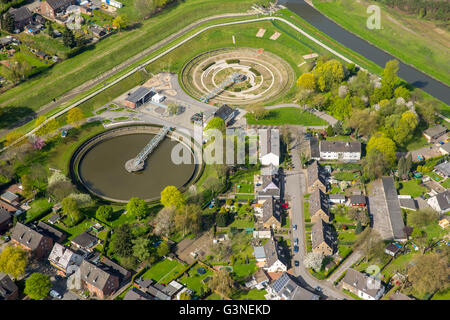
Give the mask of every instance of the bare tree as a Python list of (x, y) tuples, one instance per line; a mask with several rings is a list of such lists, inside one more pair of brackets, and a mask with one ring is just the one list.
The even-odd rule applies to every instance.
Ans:
[(158, 235), (162, 235), (168, 237), (173, 231), (175, 227), (174, 220), (175, 213), (175, 209), (172, 207), (165, 207), (158, 213), (155, 219), (155, 227), (154, 232)]

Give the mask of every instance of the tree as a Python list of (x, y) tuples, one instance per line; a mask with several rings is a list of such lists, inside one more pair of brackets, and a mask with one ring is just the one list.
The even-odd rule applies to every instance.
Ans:
[(397, 73), (399, 69), (399, 61), (395, 60), (392, 60), (387, 62), (383, 71), (382, 80), (381, 79), (382, 86), (386, 86), (389, 90), (393, 91), (395, 86), (397, 83), (399, 79), (397, 75)]
[(376, 149), (372, 149), (374, 150), (369, 151), (365, 158), (362, 161), (362, 165), (365, 179), (372, 180), (379, 178), (387, 173), (391, 165), (389, 159), (383, 154)]
[(261, 103), (259, 103), (255, 104), (249, 105), (247, 109), (250, 114), (257, 120), (263, 119), (268, 116), (269, 112), (269, 110), (265, 109), (264, 105)]
[(406, 88), (403, 86), (398, 86), (394, 91), (394, 96), (397, 98), (401, 97), (402, 98), (406, 101), (409, 100), (410, 96), (410, 91)]
[(151, 254), (150, 252), (151, 244), (150, 240), (145, 238), (137, 238), (139, 239), (132, 240), (133, 246), (132, 251), (133, 249), (133, 255), (142, 262), (146, 261), (150, 256)]
[(170, 246), (166, 241), (162, 241), (157, 248), (157, 254), (160, 258), (161, 257), (165, 256), (170, 253)]
[(371, 137), (368, 143), (366, 148), (368, 153), (373, 149), (377, 150), (385, 156), (389, 161), (391, 165), (393, 165), (396, 159), (396, 146), (394, 142), (383, 133), (379, 132), (378, 132)]
[(211, 130), (217, 130), (221, 132), (222, 134), (225, 133), (226, 126), (224, 121), (222, 118), (218, 117), (215, 117), (209, 121), (206, 126), (204, 130), (206, 136), (210, 136), (210, 132), (208, 135), (208, 131)]
[(113, 210), (112, 206), (108, 205), (103, 205), (99, 207), (96, 212), (96, 218), (102, 221), (109, 221), (112, 219), (113, 215)]
[(76, 200), (69, 196), (68, 196), (61, 201), (62, 209), (63, 213), (67, 215), (70, 219), (73, 225), (77, 224), (78, 222), (82, 220), (83, 216), (79, 209), (79, 208), (78, 204)]
[(221, 269), (219, 270), (213, 274), (212, 278), (208, 283), (210, 289), (218, 292), (223, 295), (228, 296), (230, 296), (234, 287), (234, 282), (229, 273), (226, 269)]
[(420, 228), (425, 227), (437, 221), (437, 220), (439, 216), (438, 212), (430, 208), (425, 208), (423, 209), (412, 212), (411, 211), (408, 215), (408, 224), (416, 228)]
[(427, 99), (422, 102), (416, 105), (415, 104), (416, 110), (420, 116), (429, 126), (433, 126), (436, 120), (436, 117), (440, 110), (439, 104), (435, 101), (431, 99)]
[(443, 291), (450, 287), (448, 276), (450, 273), (450, 269), (448, 261), (448, 254), (444, 253), (439, 254), (437, 253), (429, 253), (431, 254), (421, 255), (414, 259), (414, 264), (408, 271), (408, 280), (412, 282), (412, 286), (419, 294), (432, 293), (436, 291)]
[(216, 214), (216, 222), (217, 226), (222, 227), (226, 227), (228, 225), (229, 221), (229, 214), (225, 212), (220, 212)]
[(311, 268), (318, 272), (320, 271), (322, 267), (322, 263), (324, 258), (323, 254), (319, 252), (311, 252), (307, 253), (304, 259), (303, 263), (306, 269), (307, 268)]
[(202, 213), (201, 207), (195, 204), (190, 204), (181, 208), (181, 209), (176, 215), (174, 219), (176, 229), (182, 233), (183, 237), (189, 233), (194, 232), (192, 233), (197, 233), (201, 228), (201, 211)]
[(5, 146), (9, 146), (11, 145), (18, 140), (23, 137), (23, 134), (16, 131), (12, 131), (8, 133), (5, 138), (5, 142), (4, 144)]
[(77, 191), (74, 185), (69, 181), (65, 180), (66, 181), (56, 181), (50, 184), (46, 191), (55, 201), (59, 202), (73, 193)]
[(63, 32), (62, 36), (63, 40), (63, 44), (67, 47), (71, 48), (75, 47), (76, 44), (75, 37), (72, 31), (66, 26)]
[(192, 298), (190, 294), (186, 291), (185, 291), (181, 293), (179, 299), (180, 300), (192, 300)]
[(209, 190), (213, 193), (216, 193), (220, 191), (223, 187), (224, 186), (222, 182), (219, 178), (213, 176), (209, 176), (204, 182), (203, 185), (205, 188), (205, 189)]
[(27, 252), (23, 249), (19, 247), (8, 245), (3, 250), (0, 254), (0, 271), (10, 275), (16, 279), (21, 276), (24, 275), (25, 271), (28, 261), (28, 257)]
[(4, 74), (7, 79), (15, 83), (17, 83), (21, 81), (26, 79), (30, 73), (32, 69), (32, 66), (26, 61), (22, 60), (18, 60), (14, 58), (14, 59), (10, 61), (9, 67), (4, 69)]
[(9, 32), (9, 33), (13, 33), (15, 29), (15, 21), (13, 16), (8, 12), (3, 16), (2, 27), (2, 28)]
[(132, 197), (127, 204), (126, 208), (127, 212), (128, 213), (136, 217), (140, 220), (146, 217), (148, 212), (148, 207), (145, 201), (140, 199), (136, 197)]
[(111, 247), (114, 253), (118, 254), (119, 256), (124, 257), (133, 255), (133, 237), (131, 232), (131, 228), (129, 224), (122, 224), (114, 230), (114, 234), (111, 241)]
[(360, 234), (363, 230), (363, 228), (360, 220), (359, 222), (358, 220), (357, 225), (355, 229), (355, 234)]
[(166, 207), (159, 211), (159, 212), (156, 217), (154, 222), (155, 226), (154, 230), (155, 234), (160, 235), (167, 237), (172, 233), (175, 227), (174, 219), (175, 215), (175, 209), (172, 207)]
[(169, 103), (167, 107), (167, 110), (170, 115), (176, 115), (179, 110), (179, 106), (177, 104), (173, 103)]
[[(375, 113), (370, 111), (370, 109), (365, 109), (361, 110), (357, 109), (354, 109), (348, 122), (348, 126), (356, 130), (359, 135), (365, 136), (369, 136), (375, 132), (377, 128), (377, 118)], [(367, 125), (370, 123), (372, 125)]]
[(119, 16), (115, 17), (112, 23), (113, 27), (119, 29), (119, 33), (122, 29), (124, 29), (128, 26), (129, 22), (127, 16), (122, 14), (123, 15), (117, 15)]
[(75, 127), (78, 128), (80, 127), (81, 122), (84, 118), (84, 115), (81, 109), (77, 107), (70, 109), (67, 113), (67, 123), (70, 124), (74, 124)]
[(297, 82), (297, 86), (301, 87), (303, 89), (311, 90), (315, 90), (316, 84), (316, 82), (313, 74), (311, 73), (304, 73), (298, 78)]
[(34, 187), (34, 182), (30, 175), (26, 174), (22, 176), (21, 181), (23, 189), (23, 195), (27, 198), (31, 198), (36, 194), (36, 190)]
[(313, 71), (314, 76), (317, 80), (317, 84), (319, 88), (322, 92), (324, 91), (328, 91), (335, 85), (341, 83), (345, 75), (342, 63), (335, 59), (324, 62), (318, 61), (316, 66)]
[(173, 206), (174, 208), (178, 209), (182, 208), (185, 204), (185, 199), (182, 193), (174, 186), (167, 186), (161, 193), (161, 202), (165, 207), (169, 207)]
[(405, 111), (401, 116), (396, 133), (394, 137), (394, 139), (398, 144), (402, 144), (411, 138), (411, 134), (413, 133), (419, 122), (417, 117), (416, 114), (410, 111)]
[(383, 256), (384, 252), (384, 243), (381, 237), (378, 232), (369, 227), (367, 227), (359, 234), (355, 243), (354, 247), (360, 249), (364, 253), (366, 262), (373, 258), (379, 258)]
[(51, 37), (53, 38), (54, 36), (54, 29), (51, 21), (49, 21), (46, 23), (47, 27), (47, 34)]
[(48, 295), (52, 286), (49, 276), (39, 273), (33, 273), (30, 277), (26, 279), (24, 293), (34, 300), (40, 300), (46, 298)]

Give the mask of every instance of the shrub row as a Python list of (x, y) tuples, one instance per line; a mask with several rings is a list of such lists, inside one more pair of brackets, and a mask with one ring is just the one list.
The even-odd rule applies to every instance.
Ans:
[(217, 62), (212, 62), (208, 64), (202, 68), (202, 71), (204, 71), (208, 69), (210, 67), (216, 63)]
[(238, 59), (230, 59), (226, 60), (226, 62), (227, 64), (240, 63), (240, 60)]
[(256, 75), (256, 76), (260, 76), (262, 74), (260, 72), (252, 67), (248, 70), (250, 71)]

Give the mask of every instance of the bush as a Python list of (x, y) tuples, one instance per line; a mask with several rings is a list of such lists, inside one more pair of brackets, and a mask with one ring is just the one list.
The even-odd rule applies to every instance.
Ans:
[(202, 68), (202, 71), (204, 71), (208, 69), (210, 67), (216, 63), (217, 62), (212, 62), (208, 64)]
[(259, 76), (262, 74), (260, 72), (252, 67), (248, 70), (253, 73), (257, 76)]
[(239, 64), (240, 62), (240, 60), (238, 59), (229, 59), (225, 61), (227, 62), (225, 63), (230, 64), (236, 63)]

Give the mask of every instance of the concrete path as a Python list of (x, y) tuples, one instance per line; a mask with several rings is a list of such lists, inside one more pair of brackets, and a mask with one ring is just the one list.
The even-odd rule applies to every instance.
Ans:
[(354, 251), (338, 268), (338, 269), (334, 271), (330, 277), (326, 280), (332, 284), (349, 268), (355, 263), (361, 259), (363, 255), (362, 254), (362, 253), (358, 251)]

